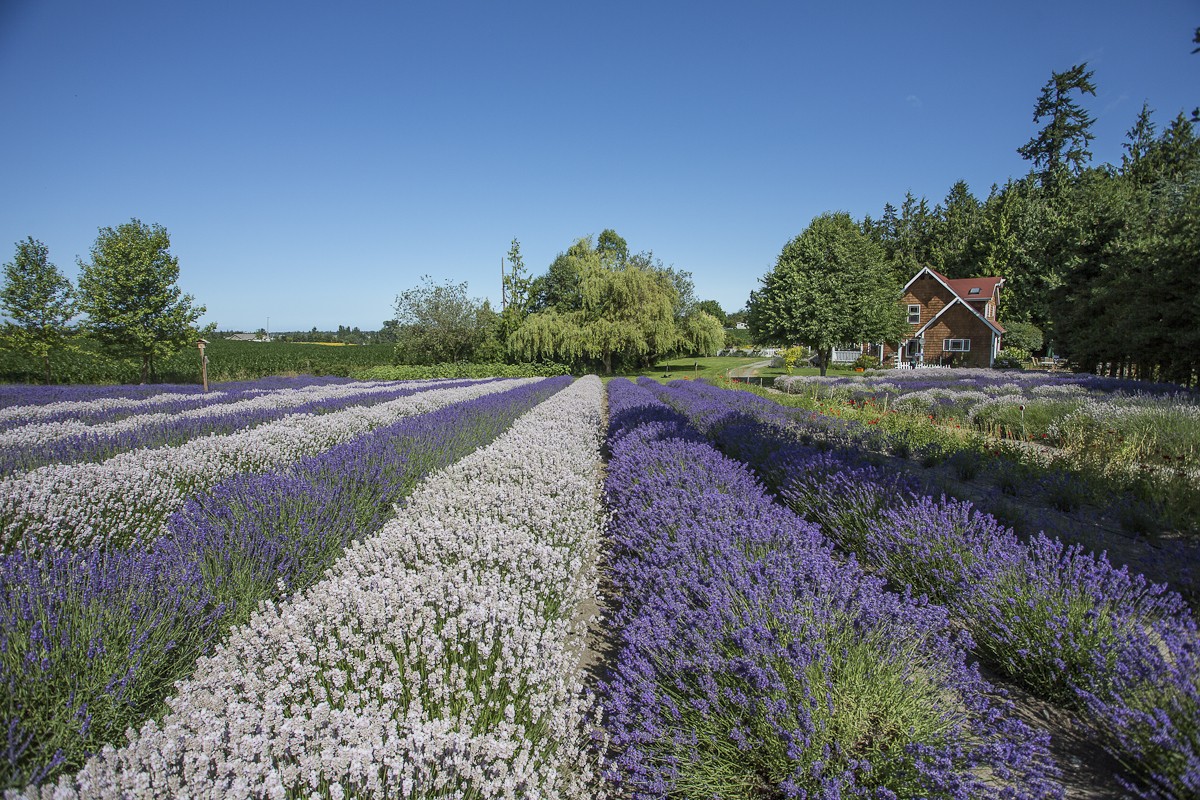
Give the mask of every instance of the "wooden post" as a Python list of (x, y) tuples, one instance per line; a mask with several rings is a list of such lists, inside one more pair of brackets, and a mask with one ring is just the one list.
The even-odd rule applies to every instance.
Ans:
[(208, 342), (201, 338), (196, 342), (200, 356), (203, 391), (206, 393), (208, 391), (207, 368), (207, 364), (208, 360), (205, 354), (205, 347)]

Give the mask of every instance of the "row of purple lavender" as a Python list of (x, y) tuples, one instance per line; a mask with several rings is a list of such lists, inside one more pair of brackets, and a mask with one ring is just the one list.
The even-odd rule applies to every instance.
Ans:
[(1096, 739), (1124, 768), (1119, 780), (1135, 795), (1150, 798), (1184, 798), (1200, 793), (1200, 640), (1194, 615), (1179, 596), (1099, 557), (1041, 534), (1024, 543), (989, 516), (973, 510), (968, 503), (922, 496), (907, 478), (868, 464), (854, 448), (830, 447), (828, 436), (813, 437), (805, 428), (827, 422), (794, 413), (760, 397), (685, 381), (653, 390), (701, 428), (726, 453), (745, 462), (790, 507), (891, 582), (944, 605), (973, 638), (977, 654), (1011, 679), (1074, 710)]
[(862, 573), (853, 560), (841, 561), (819, 529), (771, 500), (746, 466), (720, 454), (678, 413), (657, 400), (649, 390), (618, 379), (609, 384), (610, 430), (606, 491), (613, 518), (611, 522), (613, 592), (620, 603), (611, 624), (618, 648), (604, 698), (607, 728), (620, 755), (612, 774), (638, 798), (695, 797), (1014, 797), (1061, 797), (1044, 739), (1019, 721), (967, 660), (971, 638), (956, 634), (946, 609), (886, 591), (882, 581)]

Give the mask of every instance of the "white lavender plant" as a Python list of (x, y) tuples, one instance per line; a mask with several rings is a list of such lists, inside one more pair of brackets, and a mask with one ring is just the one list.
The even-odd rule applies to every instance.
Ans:
[(323, 581), (284, 605), (265, 605), (211, 657), (200, 661), (193, 679), (181, 682), (163, 721), (147, 723), (122, 749), (106, 748), (76, 774), (40, 791), (43, 798), (130, 796), (281, 797), (288, 795), (490, 798), (603, 798), (606, 794), (587, 721), (590, 706), (582, 687), (579, 667), (586, 623), (580, 606), (598, 595), (596, 560), (602, 527), (599, 481), (603, 387), (591, 376), (560, 392), (518, 420), (506, 435), (420, 485), (397, 517), (376, 535), (351, 547)]
[(328, 414), (298, 414), (245, 431), (190, 440), (179, 446), (131, 451), (99, 463), (52, 465), (0, 481), (0, 552), (23, 547), (30, 550), (48, 546), (120, 545), (149, 541), (162, 534), (165, 521), (188, 497), (240, 472), (262, 472), (324, 450), (350, 438), (405, 417), (540, 379), (514, 379), (462, 387), (430, 390), (375, 406), (355, 407)]

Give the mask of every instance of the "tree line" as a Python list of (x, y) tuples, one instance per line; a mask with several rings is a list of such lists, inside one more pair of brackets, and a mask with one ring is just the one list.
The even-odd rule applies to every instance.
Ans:
[(468, 361), (558, 362), (577, 372), (595, 370), (610, 374), (617, 370), (645, 368), (661, 358), (677, 354), (712, 355), (723, 347), (725, 314), (717, 302), (697, 300), (691, 273), (665, 265), (649, 251), (631, 253), (625, 238), (607, 228), (595, 239), (583, 236), (558, 255), (543, 274), (532, 277), (524, 263), (518, 239), (514, 239), (503, 263), (502, 308), (497, 312), (488, 301), (470, 298), (466, 283), (437, 283), (426, 275), (421, 285), (401, 293), (396, 299), (394, 325), (398, 362), (409, 364)]
[[(206, 310), (178, 288), (179, 260), (170, 254), (170, 237), (161, 225), (132, 220), (115, 228), (103, 227), (90, 251), (91, 263), (80, 260), (78, 286), (73, 285), (49, 259), (48, 247), (32, 237), (17, 243), (14, 260), (4, 265), (4, 285), (0, 289), (0, 305), (7, 319), (0, 333), (0, 348), (19, 351), (40, 361), (47, 384), (52, 380), (51, 354), (57, 350), (78, 350), (80, 338), (87, 337), (112, 357), (140, 359), (142, 383), (156, 378), (155, 364), (195, 341), (201, 334), (195, 324)], [(81, 314), (84, 318), (80, 324), (71, 324)]]
[(810, 344), (819, 350), (850, 342), (898, 340), (907, 328), (885, 305), (889, 293), (894, 307), (901, 286), (926, 265), (953, 279), (997, 275), (1005, 279), (999, 319), (1006, 328), (1005, 345), (1066, 356), (1077, 368), (1116, 375), (1194, 384), (1200, 375), (1200, 143), (1194, 126), (1200, 122), (1200, 108), (1188, 115), (1182, 111), (1161, 126), (1145, 103), (1128, 131), (1120, 164), (1092, 164), (1093, 119), (1082, 99), (1096, 94), (1093, 71), (1084, 63), (1051, 75), (1034, 104), (1035, 135), (1017, 150), (1030, 164), (1028, 174), (993, 186), (985, 199), (976, 198), (963, 180), (955, 183), (935, 206), (908, 193), (898, 207), (887, 202), (880, 217), (854, 221), (846, 214), (824, 214), (784, 247), (774, 267), (750, 298), (751, 332), (764, 341)]

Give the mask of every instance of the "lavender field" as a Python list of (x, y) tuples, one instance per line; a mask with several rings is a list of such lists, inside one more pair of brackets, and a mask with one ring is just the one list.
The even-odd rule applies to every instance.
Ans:
[(1072, 764), (1060, 763), (1056, 735), (1025, 716), (1004, 687), (1016, 687), (1067, 713), (1096, 750), (1107, 753), (1102, 797), (1185, 798), (1200, 794), (1200, 639), (1193, 610), (1178, 593), (1055, 535), (1017, 535), (980, 507), (939, 493), (879, 458), (882, 431), (705, 384), (559, 378), (397, 382), (299, 378), (220, 385), (206, 395), (188, 387), (10, 388), (0, 391), (0, 719), (5, 729), (0, 779), (6, 797), (797, 798), (1052, 798), (1077, 796)]

